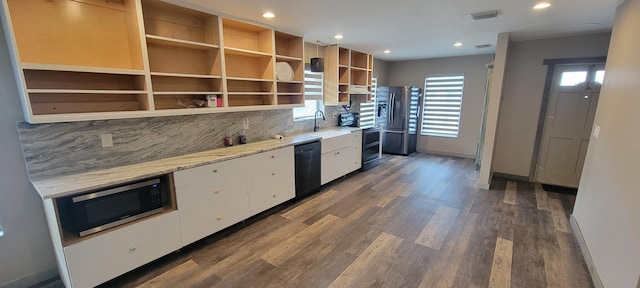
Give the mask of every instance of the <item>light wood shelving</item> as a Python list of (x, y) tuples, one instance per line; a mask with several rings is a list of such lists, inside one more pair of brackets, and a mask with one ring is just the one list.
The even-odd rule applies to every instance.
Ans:
[[(157, 0), (86, 0), (37, 2), (20, 0), (1, 0), (10, 51), (13, 58), (26, 122), (32, 123), (60, 122), (243, 111), (300, 107), (304, 105), (303, 58), (304, 43), (302, 37), (260, 26), (187, 8)], [(188, 109), (184, 104), (206, 101), (207, 95), (215, 95), (223, 100), (222, 107), (212, 108)], [(289, 81), (277, 80), (276, 62), (287, 62), (292, 68), (295, 76)]]
[[(325, 105), (349, 105), (351, 94), (370, 94), (371, 88), (372, 67), (373, 63), (373, 56), (369, 54), (334, 45), (334, 46), (325, 47), (325, 58), (324, 97), (324, 101)], [(369, 95), (366, 99), (370, 99)]]

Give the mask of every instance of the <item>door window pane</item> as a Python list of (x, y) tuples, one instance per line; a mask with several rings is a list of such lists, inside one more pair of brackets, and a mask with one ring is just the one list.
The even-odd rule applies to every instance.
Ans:
[(601, 85), (602, 85), (604, 80), (605, 72), (604, 70), (598, 70), (596, 72), (594, 80), (596, 84)]
[(576, 86), (586, 82), (588, 72), (586, 71), (575, 71), (571, 72), (563, 72), (561, 78), (560, 86), (566, 87), (567, 86)]

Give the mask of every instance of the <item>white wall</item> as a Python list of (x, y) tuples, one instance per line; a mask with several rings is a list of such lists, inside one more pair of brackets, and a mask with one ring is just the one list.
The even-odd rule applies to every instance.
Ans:
[(378, 79), (378, 86), (388, 86), (389, 76), (389, 72), (390, 62), (374, 58), (373, 75), (373, 77), (377, 77)]
[(26, 287), (56, 275), (57, 271), (51, 241), (46, 224), (41, 200), (29, 182), (16, 125), (16, 121), (23, 121), (22, 111), (10, 61), (4, 34), (0, 29), (0, 96), (2, 100), (0, 107), (0, 182), (2, 186), (0, 190), (0, 223), (4, 226), (5, 236), (0, 239), (0, 286), (19, 287)]
[(432, 137), (428, 136), (418, 136), (417, 151), (459, 156), (470, 158), (475, 158), (480, 131), (480, 123), (482, 115), (487, 73), (486, 64), (493, 60), (493, 54), (440, 58), (394, 62), (390, 62), (389, 81), (389, 86), (413, 85), (424, 89), (424, 78), (429, 75), (460, 74), (465, 74), (465, 84), (463, 94), (463, 103), (459, 138)]
[(640, 160), (640, 115), (637, 110), (640, 105), (640, 54), (638, 53), (640, 45), (640, 0), (628, 0), (619, 7), (614, 26), (606, 67), (605, 83), (602, 88), (594, 124), (601, 127), (599, 139), (591, 138), (574, 209), (574, 217), (579, 226), (600, 277), (605, 287), (637, 287), (640, 273), (640, 188), (638, 179)]
[(540, 110), (542, 101), (547, 70), (547, 66), (542, 64), (545, 59), (592, 57), (606, 56), (608, 48), (610, 33), (600, 33), (596, 34), (558, 38), (517, 42), (512, 42), (509, 48), (504, 89), (503, 91), (495, 150), (493, 167), (495, 172), (528, 177), (530, 173)]

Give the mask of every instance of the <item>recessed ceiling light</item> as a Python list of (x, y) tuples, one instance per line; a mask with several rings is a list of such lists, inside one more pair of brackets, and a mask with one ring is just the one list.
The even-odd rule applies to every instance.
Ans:
[(343, 39), (344, 38), (342, 34), (336, 34), (334, 37), (334, 38), (340, 40), (338, 39)]
[(551, 6), (551, 4), (547, 2), (539, 2), (541, 3), (537, 3), (533, 8), (533, 9), (538, 10), (545, 9)]
[(391, 53), (391, 50), (387, 50), (389, 49), (385, 50), (384, 49), (383, 53), (387, 54)]
[(275, 16), (276, 15), (272, 12), (266, 12), (261, 15), (265, 18), (274, 18)]
[(452, 46), (459, 47), (463, 46), (463, 43), (461, 42), (457, 42)]

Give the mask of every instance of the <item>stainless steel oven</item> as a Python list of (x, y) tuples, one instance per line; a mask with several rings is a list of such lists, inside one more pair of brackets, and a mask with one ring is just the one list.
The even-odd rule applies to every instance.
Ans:
[(151, 179), (103, 190), (78, 195), (74, 195), (62, 198), (58, 200), (59, 209), (65, 210), (61, 215), (67, 215), (67, 219), (63, 219), (65, 224), (63, 228), (70, 230), (82, 237), (158, 213), (162, 212), (164, 205), (161, 178)]
[(362, 171), (368, 170), (378, 165), (380, 156), (380, 130), (376, 128), (368, 128), (363, 130), (362, 145)]

